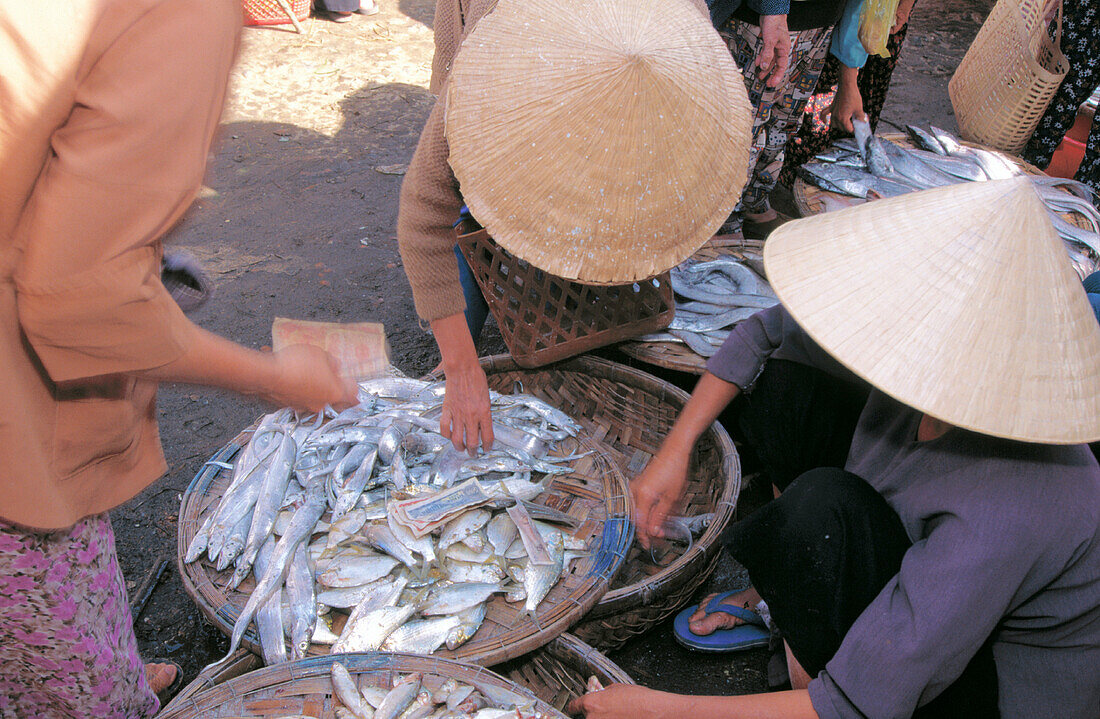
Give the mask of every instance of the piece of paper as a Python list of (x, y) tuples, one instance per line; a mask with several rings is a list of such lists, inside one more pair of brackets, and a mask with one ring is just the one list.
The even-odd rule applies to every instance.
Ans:
[(342, 375), (358, 381), (387, 375), (390, 366), (388, 347), (383, 324), (377, 323), (333, 323), (275, 318), (272, 328), (272, 345), (274, 352), (295, 344), (306, 344), (318, 347), (326, 351), (337, 361)]

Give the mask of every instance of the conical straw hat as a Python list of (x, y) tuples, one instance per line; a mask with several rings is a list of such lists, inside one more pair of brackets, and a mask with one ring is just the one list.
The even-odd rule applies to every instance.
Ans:
[(764, 248), (765, 269), (776, 293), (802, 328), (830, 354), (876, 387), (905, 404), (948, 423), (988, 435), (1048, 444), (1074, 444), (1100, 440), (1100, 328), (1065, 250), (1028, 178), (1018, 178), (938, 188), (788, 223), (773, 232)]
[(737, 202), (746, 179), (751, 129), (750, 106), (738, 68), (707, 18), (685, 0), (501, 0), (466, 39), (451, 71), (445, 118), (451, 165), (471, 213), (503, 248), (556, 276), (597, 284), (618, 283), (650, 277), (683, 261), (715, 233)]

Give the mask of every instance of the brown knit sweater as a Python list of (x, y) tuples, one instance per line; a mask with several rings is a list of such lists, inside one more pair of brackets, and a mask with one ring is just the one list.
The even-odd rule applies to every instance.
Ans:
[[(418, 315), (428, 322), (465, 311), (465, 305), (453, 251), (454, 240), (453, 227), (462, 204), (457, 182), (448, 163), (449, 149), (444, 135), (445, 87), (452, 63), (465, 37), (495, 5), (497, 0), (437, 0), (434, 23), (435, 41), (431, 89), (439, 98), (428, 119), (409, 167), (401, 190), (397, 232), (399, 247), (413, 294)], [(703, 0), (689, 0), (709, 20), (709, 13)]]

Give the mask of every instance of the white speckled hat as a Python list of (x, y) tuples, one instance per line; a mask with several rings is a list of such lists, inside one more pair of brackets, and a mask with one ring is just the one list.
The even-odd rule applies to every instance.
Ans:
[(451, 164), (471, 213), (500, 245), (517, 256), (557, 276), (589, 283), (621, 283), (653, 276), (683, 261), (715, 233), (737, 202), (746, 179), (751, 130), (750, 106), (740, 73), (709, 19), (686, 0), (500, 0), (495, 10), (481, 20), (462, 45), (450, 75), (445, 119)]
[(1026, 177), (970, 183), (913, 193), (787, 223), (771, 233), (763, 251), (768, 280), (797, 323), (824, 349), (858, 375), (901, 402), (948, 423), (990, 436), (1048, 444), (1076, 444), (1100, 440), (1100, 327), (1043, 204)]

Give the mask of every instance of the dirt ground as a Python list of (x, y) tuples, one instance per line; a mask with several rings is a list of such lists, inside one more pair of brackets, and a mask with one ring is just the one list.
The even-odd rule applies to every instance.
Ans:
[[(341, 24), (311, 17), (298, 35), (288, 26), (247, 29), (220, 135), (212, 154), (206, 184), (192, 208), (167, 241), (197, 256), (215, 280), (215, 297), (192, 316), (201, 326), (256, 349), (268, 345), (275, 316), (332, 321), (372, 321), (385, 323), (397, 367), (414, 376), (430, 370), (440, 359), (432, 339), (418, 324), (394, 237), (401, 176), (434, 100), (428, 91), (434, 3), (430, 0), (380, 0), (382, 13)], [(266, 408), (256, 401), (202, 388), (166, 386), (160, 393), (159, 416), (169, 475), (112, 513), (123, 570), (132, 594), (162, 557), (172, 561), (135, 624), (141, 650), (146, 657), (169, 657), (183, 665), (187, 680), (226, 650), (227, 641), (202, 615), (184, 591), (175, 567), (177, 517), (181, 495), (203, 463)], [(992, 3), (988, 0), (919, 0), (883, 117), (888, 124), (932, 124), (955, 129), (945, 86)], [(663, 625), (611, 655), (641, 684), (667, 690), (700, 693), (741, 693), (765, 688), (767, 653), (763, 650), (721, 657), (688, 653), (671, 641), (669, 627)], [(724, 561), (708, 586), (716, 590), (741, 586), (746, 577), (732, 562)], [(504, 351), (499, 335), (490, 326), (480, 348), (484, 355)], [(743, 508), (759, 501), (759, 488), (745, 495)], [(671, 378), (690, 388), (691, 378)]]

